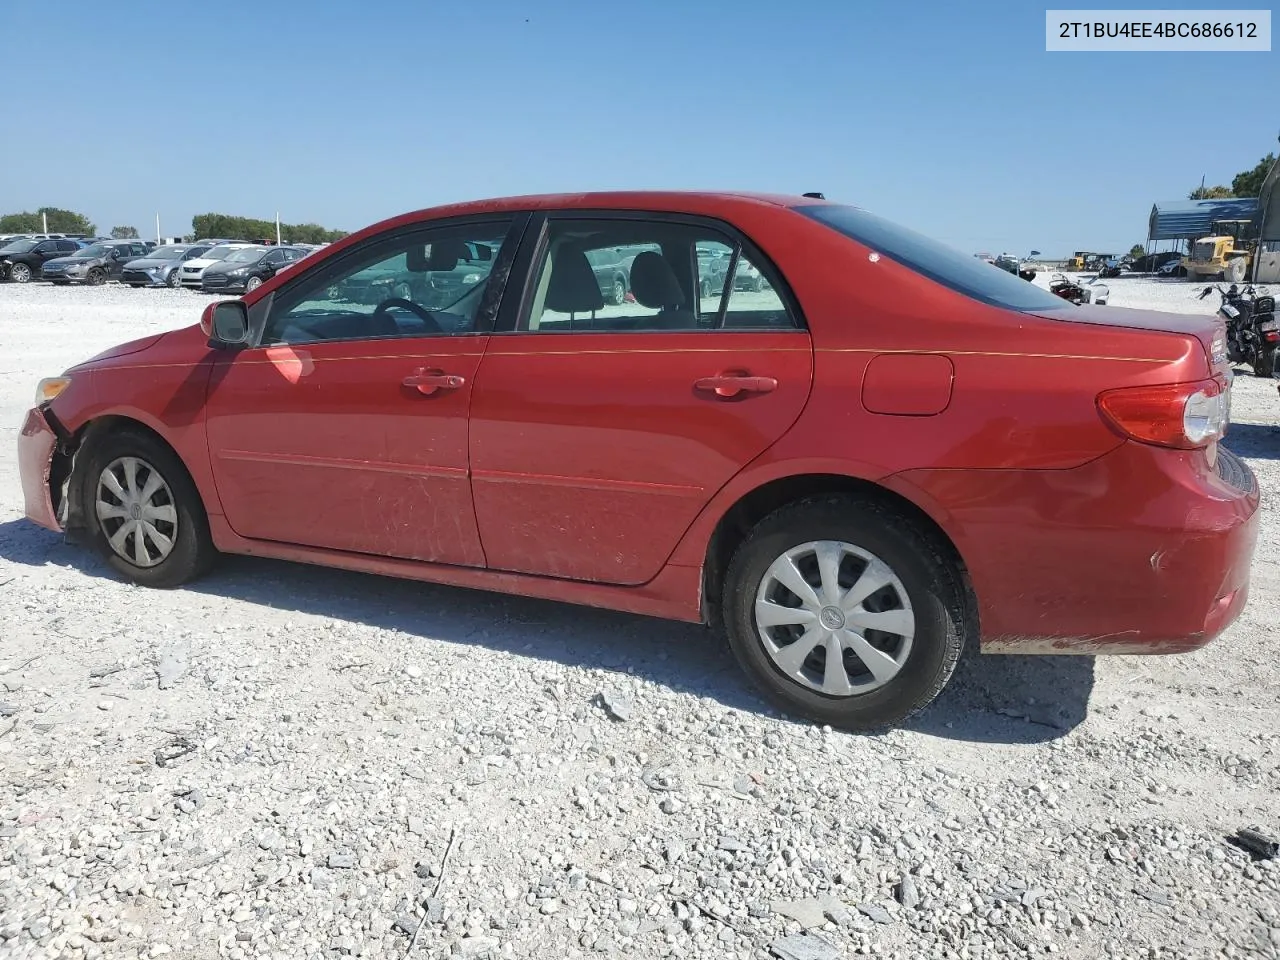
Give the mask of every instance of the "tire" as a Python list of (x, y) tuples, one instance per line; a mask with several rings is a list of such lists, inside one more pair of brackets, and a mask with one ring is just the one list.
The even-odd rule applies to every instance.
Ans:
[[(79, 479), (81, 502), (89, 539), (114, 570), (132, 582), (152, 588), (173, 588), (198, 577), (209, 570), (218, 555), (209, 532), (207, 517), (198, 492), (181, 460), (162, 442), (147, 433), (126, 429), (93, 438)], [(152, 529), (171, 541), (167, 553), (159, 541), (144, 532), (142, 550), (147, 563), (137, 562), (138, 543), (136, 517), (129, 517), (129, 507), (135, 504), (144, 509), (151, 507)], [(155, 474), (163, 484), (144, 501), (136, 496), (147, 491), (148, 480)], [(125, 496), (118, 496), (103, 477), (109, 469)], [(111, 536), (118, 535), (121, 552), (112, 546)], [(135, 533), (119, 533), (132, 523)], [(133, 474), (132, 489), (129, 480), (130, 468)]]
[(99, 267), (96, 267), (89, 270), (86, 277), (87, 284), (93, 286), (103, 285), (107, 279), (106, 271)]
[(175, 269), (166, 277), (166, 286), (172, 289), (180, 288), (181, 282), (179, 269)]
[(620, 276), (614, 278), (611, 293), (611, 303), (615, 305), (620, 305), (624, 304), (627, 290), (625, 279)]
[(1225, 282), (1232, 283), (1240, 283), (1244, 278), (1246, 271), (1246, 264), (1244, 258), (1237, 258), (1227, 262), (1226, 268), (1223, 272), (1223, 278)]
[(32, 271), (31, 267), (23, 263), (12, 263), (9, 269), (9, 279), (14, 282), (19, 283), (26, 283), (31, 281), (32, 277)]
[(712, 295), (712, 289), (710, 280), (705, 278), (700, 281), (699, 291), (701, 299), (709, 299)]
[(1272, 346), (1259, 349), (1256, 360), (1253, 365), (1254, 375), (1258, 377), (1267, 378), (1272, 377), (1275, 369), (1275, 362), (1277, 347)]
[(247, 293), (255, 290), (262, 285), (262, 279), (255, 276), (248, 278), (245, 284), (245, 292)]
[[(722, 603), (723, 626), (735, 658), (757, 687), (784, 710), (818, 722), (859, 732), (898, 724), (933, 701), (953, 674), (967, 635), (977, 633), (963, 579), (943, 546), (898, 512), (878, 503), (845, 496), (827, 496), (801, 500), (783, 507), (759, 522), (735, 552), (727, 570)], [(795, 569), (814, 579), (818, 550), (830, 550), (835, 543), (848, 550), (838, 567), (837, 589), (846, 591), (868, 572), (880, 577), (886, 567), (892, 579), (843, 613), (837, 604), (825, 605), (810, 621), (823, 639), (805, 646), (813, 651), (792, 674), (774, 658), (788, 650), (787, 631), (809, 631), (796, 615), (795, 626), (779, 621), (762, 629), (755, 613), (759, 601), (776, 612), (794, 606), (800, 596), (780, 587), (774, 573), (788, 553), (795, 553)], [(826, 629), (831, 615), (842, 625), (847, 620), (889, 613), (878, 622), (904, 628), (900, 634), (864, 626), (859, 649), (870, 656), (881, 650), (876, 660), (880, 674), (873, 676), (853, 646), (841, 644), (842, 668), (837, 675), (848, 688), (836, 696), (816, 688), (827, 683), (825, 664), (829, 638), (851, 635)], [(824, 589), (810, 589), (816, 604), (822, 605)], [(766, 635), (776, 652), (766, 648)]]

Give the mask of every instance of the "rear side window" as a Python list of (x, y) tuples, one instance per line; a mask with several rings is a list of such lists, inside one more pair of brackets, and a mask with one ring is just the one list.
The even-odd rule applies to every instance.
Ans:
[(545, 252), (536, 268), (534, 294), (529, 312), (520, 319), (516, 329), (547, 333), (693, 331), (756, 329), (794, 329), (799, 325), (775, 285), (775, 275), (753, 251), (715, 227), (676, 220), (594, 217), (552, 220), (548, 225)]
[(973, 299), (991, 305), (1022, 312), (1065, 309), (1069, 305), (1060, 298), (1007, 271), (856, 207), (834, 204), (816, 204), (794, 207), (797, 212), (831, 228), (877, 253), (897, 261), (915, 272)]

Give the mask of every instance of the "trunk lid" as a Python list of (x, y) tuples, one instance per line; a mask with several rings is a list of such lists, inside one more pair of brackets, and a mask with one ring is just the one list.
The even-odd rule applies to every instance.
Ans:
[(1044, 311), (1034, 314), (1049, 319), (1077, 323), (1174, 333), (1195, 337), (1202, 345), (1214, 376), (1227, 375), (1229, 368), (1226, 353), (1225, 322), (1219, 314), (1203, 315), (1166, 312), (1155, 310), (1106, 306), (1083, 305), (1061, 311)]

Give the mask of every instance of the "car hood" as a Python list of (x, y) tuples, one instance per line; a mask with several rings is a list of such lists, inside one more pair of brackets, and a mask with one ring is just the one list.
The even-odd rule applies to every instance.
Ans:
[(184, 268), (190, 267), (205, 268), (215, 264), (223, 263), (225, 261), (218, 259), (194, 258), (183, 263)]
[(229, 273), (241, 269), (251, 269), (258, 265), (258, 262), (231, 262), (224, 260), (220, 261), (214, 261), (212, 265), (207, 268), (206, 272), (211, 273)]
[(101, 361), (138, 353), (153, 347), (161, 341), (167, 334), (166, 332), (137, 339), (116, 345), (76, 365), (72, 370), (88, 368)]
[(85, 264), (99, 264), (103, 262), (103, 258), (95, 257), (88, 257), (69, 256), (54, 258), (45, 263), (50, 264), (67, 265), (74, 264), (78, 265)]

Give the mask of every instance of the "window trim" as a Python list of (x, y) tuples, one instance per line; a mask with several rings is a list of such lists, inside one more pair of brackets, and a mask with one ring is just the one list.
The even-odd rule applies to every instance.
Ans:
[(400, 244), (416, 242), (416, 237), (444, 230), (506, 223), (508, 228), (489, 278), (489, 284), (477, 309), (474, 329), (465, 333), (442, 334), (424, 333), (411, 338), (374, 336), (309, 341), (306, 345), (429, 338), (434, 339), (457, 339), (491, 334), (501, 304), (506, 298), (512, 267), (530, 218), (528, 211), (505, 211), (494, 213), (448, 217), (418, 221), (397, 226), (373, 235), (300, 271), (289, 271), (284, 282), (249, 308), (250, 338), (247, 349), (260, 349), (266, 346), (262, 340), (278, 295), (295, 291), (300, 286), (315, 281), (318, 289), (348, 269), (352, 261), (362, 259), (383, 246), (391, 250)]
[(808, 323), (790, 283), (775, 262), (744, 232), (727, 221), (707, 216), (670, 211), (594, 208), (559, 208), (533, 213), (519, 246), (512, 271), (521, 277), (521, 289), (504, 298), (492, 331), (493, 335), (534, 335), (538, 332), (520, 328), (520, 321), (527, 318), (536, 295), (537, 269), (542, 264), (548, 244), (551, 222), (561, 220), (652, 221), (712, 230), (731, 239), (769, 280), (793, 322), (793, 327), (782, 328), (723, 327), (723, 316), (732, 294), (722, 298), (716, 326), (687, 329), (653, 330), (589, 330), (556, 331), (552, 336), (590, 335), (697, 334), (768, 334), (809, 333)]

